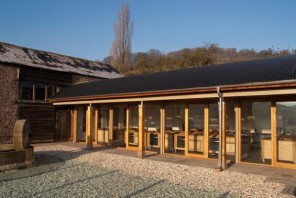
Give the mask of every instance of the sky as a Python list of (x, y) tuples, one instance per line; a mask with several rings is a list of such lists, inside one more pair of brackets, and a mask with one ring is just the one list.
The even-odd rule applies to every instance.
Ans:
[(173, 0), (45, 0), (0, 0), (0, 41), (21, 46), (92, 60), (100, 60), (109, 55), (114, 37), (113, 29), (120, 7), (128, 1), (134, 24), (134, 35), (132, 41), (132, 52), (146, 52), (153, 48), (165, 53), (186, 48), (203, 47), (205, 43), (215, 43), (224, 48), (253, 49), (257, 51), (270, 48), (277, 50), (290, 49), (296, 49), (296, 0), (290, 0)]

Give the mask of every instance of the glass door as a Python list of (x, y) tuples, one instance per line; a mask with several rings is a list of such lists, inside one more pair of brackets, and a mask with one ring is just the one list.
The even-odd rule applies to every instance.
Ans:
[(277, 137), (276, 135), (277, 147), (277, 162), (279, 162), (287, 164), (296, 165), (296, 102), (294, 101), (292, 102), (277, 102), (276, 105), (276, 116), (277, 120), (276, 127), (276, 131)]
[(218, 103), (210, 103), (209, 106), (209, 139), (208, 146), (209, 144), (208, 152), (209, 158), (218, 158), (219, 148), (219, 114)]
[(145, 144), (146, 150), (156, 151), (159, 152), (160, 150), (161, 139), (160, 130), (160, 111), (161, 107), (160, 105), (152, 104), (146, 104), (145, 107), (144, 119), (145, 125), (145, 140), (146, 140)]
[(226, 159), (231, 161), (234, 162), (235, 162), (236, 149), (236, 121), (236, 114), (235, 109), (237, 105), (237, 102), (231, 101), (227, 102), (226, 103)]
[(271, 102), (244, 101), (242, 101), (241, 106), (241, 126), (242, 130), (241, 131), (241, 161), (246, 162), (262, 164), (271, 164), (272, 154), (271, 129)]
[(204, 104), (190, 104), (189, 107), (189, 111), (188, 122), (189, 126), (188, 139), (188, 153), (193, 154), (203, 154), (204, 152)]

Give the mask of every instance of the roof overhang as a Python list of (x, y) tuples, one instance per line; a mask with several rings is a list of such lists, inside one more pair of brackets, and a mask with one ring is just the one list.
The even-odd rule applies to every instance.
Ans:
[[(55, 105), (67, 105), (90, 104), (117, 103), (147, 101), (153, 101), (176, 100), (204, 99), (219, 98), (216, 92), (217, 88), (215, 85), (215, 87), (199, 88), (195, 88), (176, 90), (155, 91), (151, 92), (132, 93), (116, 94), (109, 95), (91, 96), (72, 98), (57, 98), (48, 100)], [(294, 81), (284, 82), (255, 83), (249, 84), (240, 85), (224, 86), (219, 86), (224, 98), (239, 97), (266, 96), (285, 95), (289, 95), (296, 94), (296, 82)]]

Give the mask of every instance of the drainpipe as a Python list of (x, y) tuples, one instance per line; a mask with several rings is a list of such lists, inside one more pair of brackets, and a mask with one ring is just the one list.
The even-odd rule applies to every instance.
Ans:
[(217, 87), (217, 94), (219, 98), (219, 146), (218, 163), (218, 167), (216, 167), (220, 170), (222, 170), (222, 108), (223, 94), (221, 92), (220, 87)]

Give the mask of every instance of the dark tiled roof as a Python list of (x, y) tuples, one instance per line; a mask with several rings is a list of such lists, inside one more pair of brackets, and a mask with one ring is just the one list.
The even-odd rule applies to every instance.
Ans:
[(71, 98), (89, 96), (99, 96), (113, 94), (140, 93), (156, 91), (160, 91), (177, 90), (189, 88), (207, 88), (226, 85), (230, 86), (248, 84), (265, 83), (280, 82), (296, 80), (296, 56), (294, 55), (289, 56), (242, 62), (233, 63), (209, 66), (199, 67), (156, 73), (105, 80), (81, 84), (72, 86), (63, 90), (52, 98)]
[(96, 77), (103, 78), (113, 78), (122, 77), (122, 75), (115, 69), (112, 66), (98, 62), (67, 56), (49, 52), (31, 49), (9, 44), (0, 42), (0, 62), (4, 63), (8, 63), (22, 65), (44, 69), (57, 71), (74, 73), (83, 75)]

